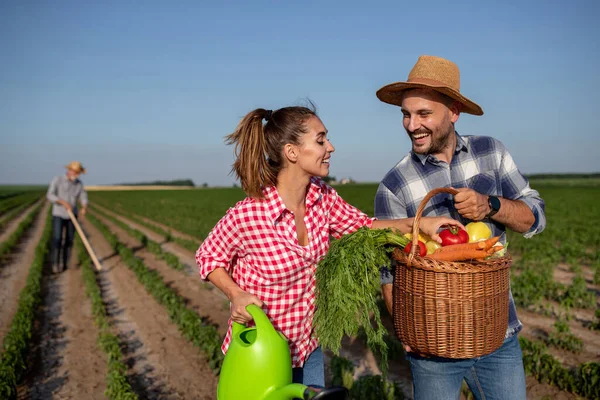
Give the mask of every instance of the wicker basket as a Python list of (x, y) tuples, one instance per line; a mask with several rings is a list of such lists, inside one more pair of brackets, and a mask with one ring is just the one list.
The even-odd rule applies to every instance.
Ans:
[(416, 255), (419, 226), (421, 215), (428, 201), (437, 194), (442, 193), (456, 194), (457, 190), (446, 188), (437, 188), (428, 193), (417, 210), (413, 226), (413, 245), (409, 255), (397, 249), (393, 253), (393, 258), (398, 261), (393, 286), (393, 316), (395, 332), (401, 341), (415, 352), (424, 355), (457, 359), (478, 357), (492, 352), (501, 346), (505, 337), (508, 321), (510, 279), (509, 270), (512, 260), (508, 255), (494, 259), (468, 262), (446, 262)]

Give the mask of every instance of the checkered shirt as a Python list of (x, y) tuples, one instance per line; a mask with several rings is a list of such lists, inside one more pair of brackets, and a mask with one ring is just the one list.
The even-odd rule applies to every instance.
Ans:
[[(218, 222), (195, 254), (201, 278), (207, 281), (207, 276), (217, 268), (225, 268), (242, 290), (254, 294), (265, 303), (264, 309), (274, 327), (286, 336), (290, 345), (293, 367), (301, 367), (306, 359), (318, 346), (318, 340), (312, 334), (312, 322), (315, 309), (315, 273), (318, 263), (328, 252), (330, 235), (337, 238), (355, 231), (363, 226), (371, 226), (373, 219), (343, 200), (336, 191), (317, 178), (313, 178), (310, 183), (306, 198), (305, 222), (309, 244), (305, 246), (298, 245), (294, 216), (285, 206), (275, 187), (263, 189), (266, 199), (261, 201), (247, 198), (239, 202)], [(231, 320), (221, 349), (225, 354), (231, 339)]]
[[(412, 151), (399, 162), (393, 169), (388, 172), (379, 185), (375, 200), (375, 216), (379, 219), (390, 219), (414, 217), (421, 201), (432, 189), (443, 187), (470, 188), (482, 194), (499, 196), (509, 199), (522, 201), (532, 210), (535, 221), (529, 230), (523, 234), (527, 239), (541, 232), (546, 226), (545, 206), (537, 191), (531, 188), (527, 180), (519, 171), (513, 159), (503, 144), (492, 137), (480, 136), (461, 136), (456, 133), (457, 143), (451, 164), (438, 160), (435, 156), (417, 154)], [(455, 209), (451, 194), (438, 194), (431, 199), (423, 212), (422, 216), (447, 216), (460, 221), (464, 224), (471, 222), (461, 216)], [(520, 330), (522, 326), (518, 319), (511, 292), (507, 338)], [(494, 221), (485, 220), (495, 236), (501, 236), (501, 242), (506, 243), (505, 226)], [(388, 271), (382, 270), (382, 283), (390, 283), (392, 278)]]

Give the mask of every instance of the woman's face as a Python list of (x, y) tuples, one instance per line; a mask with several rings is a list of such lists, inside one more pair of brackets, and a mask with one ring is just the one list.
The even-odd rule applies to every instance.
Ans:
[(327, 130), (319, 118), (315, 116), (311, 116), (306, 123), (307, 133), (302, 136), (300, 146), (298, 146), (299, 153), (297, 160), (297, 165), (308, 174), (312, 176), (325, 177), (329, 175), (331, 153), (336, 150), (327, 137)]

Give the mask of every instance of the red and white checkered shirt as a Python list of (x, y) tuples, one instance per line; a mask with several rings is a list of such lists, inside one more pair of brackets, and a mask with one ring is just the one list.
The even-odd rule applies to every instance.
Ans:
[[(355, 231), (363, 226), (371, 226), (374, 220), (342, 199), (335, 190), (317, 178), (312, 178), (306, 198), (306, 209), (304, 221), (306, 226), (309, 244), (305, 246), (298, 245), (294, 216), (285, 206), (275, 187), (269, 187), (263, 190), (266, 198), (262, 201), (250, 198), (240, 201), (218, 222), (195, 254), (201, 278), (206, 280), (208, 275), (217, 268), (225, 268), (242, 290), (254, 294), (265, 303), (264, 310), (276, 329), (282, 332), (288, 339), (292, 356), (293, 367), (302, 367), (306, 358), (318, 347), (318, 340), (312, 336), (312, 321), (315, 309), (315, 273), (318, 263), (327, 253), (329, 246), (329, 235), (337, 238)], [(231, 340), (231, 318), (228, 331), (222, 346), (222, 352), (226, 352)]]

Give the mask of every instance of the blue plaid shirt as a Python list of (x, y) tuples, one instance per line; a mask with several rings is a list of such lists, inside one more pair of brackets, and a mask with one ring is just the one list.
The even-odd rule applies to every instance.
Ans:
[[(501, 142), (491, 137), (481, 136), (461, 136), (456, 133), (457, 142), (455, 151), (450, 165), (431, 155), (416, 154), (412, 151), (399, 162), (393, 169), (388, 172), (379, 185), (375, 200), (375, 216), (379, 219), (392, 219), (414, 217), (418, 206), (429, 191), (440, 187), (469, 188), (486, 195), (493, 195), (509, 199), (522, 201), (532, 210), (535, 221), (529, 230), (523, 234), (527, 239), (544, 230), (546, 224), (544, 204), (538, 193), (530, 187), (528, 181), (519, 171), (513, 159)], [(455, 208), (451, 195), (443, 193), (433, 197), (423, 211), (423, 216), (448, 216), (464, 223), (471, 222), (461, 216)], [(509, 322), (506, 337), (510, 337), (522, 329), (522, 325), (517, 316), (512, 293), (510, 293)], [(501, 242), (506, 243), (505, 226), (496, 222), (485, 219), (494, 236), (501, 236)], [(382, 273), (382, 284), (392, 283), (393, 278), (389, 270), (383, 268)]]

